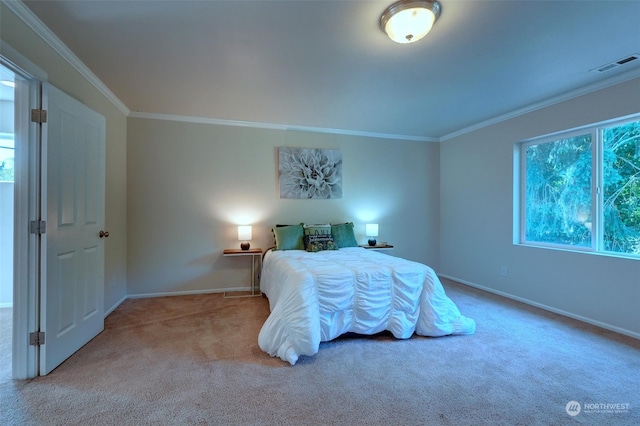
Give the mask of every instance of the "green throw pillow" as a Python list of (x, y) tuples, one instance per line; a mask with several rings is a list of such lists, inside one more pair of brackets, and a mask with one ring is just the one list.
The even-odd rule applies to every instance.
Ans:
[(276, 243), (276, 250), (304, 250), (305, 248), (303, 238), (303, 229), (302, 225), (293, 225), (289, 226), (273, 227)]
[(342, 248), (349, 247), (359, 247), (354, 233), (354, 225), (352, 221), (347, 223), (339, 224), (331, 224), (331, 233), (334, 237), (334, 241), (338, 247)]

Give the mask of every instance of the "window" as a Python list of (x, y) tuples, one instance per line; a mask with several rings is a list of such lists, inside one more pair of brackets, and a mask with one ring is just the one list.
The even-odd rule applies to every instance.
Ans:
[(542, 245), (640, 256), (640, 120), (636, 119), (592, 126), (524, 142), (518, 145), (521, 163), (520, 202), (520, 243)]
[(0, 133), (0, 182), (14, 182), (14, 135), (10, 133)]

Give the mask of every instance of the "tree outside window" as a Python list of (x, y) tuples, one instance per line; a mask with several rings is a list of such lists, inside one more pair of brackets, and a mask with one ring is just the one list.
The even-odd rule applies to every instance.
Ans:
[(602, 130), (603, 152), (603, 201), (604, 233), (603, 245), (606, 251), (629, 253), (640, 255), (640, 121), (635, 121), (619, 126), (606, 128)]
[(640, 121), (630, 121), (607, 127), (597, 126), (578, 132), (566, 133), (567, 137), (523, 144), (522, 154), (524, 166), (522, 191), (523, 225), (523, 242), (528, 243), (580, 248), (601, 251), (640, 255)]

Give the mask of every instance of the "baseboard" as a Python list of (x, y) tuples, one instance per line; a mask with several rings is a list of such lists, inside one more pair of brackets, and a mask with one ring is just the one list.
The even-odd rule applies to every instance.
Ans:
[(168, 292), (152, 293), (135, 294), (131, 294), (127, 296), (128, 299), (151, 298), (157, 297), (178, 296), (190, 295), (222, 293), (229, 292), (246, 291), (250, 291), (252, 287), (238, 287), (234, 288), (212, 289), (185, 291)]
[(570, 318), (590, 324), (595, 326), (621, 334), (638, 339), (640, 339), (640, 334), (632, 331), (576, 314), (546, 305), (524, 298), (500, 291), (446, 274), (438, 274), (438, 276), (444, 278), (485, 291), (513, 300)]
[(238, 287), (234, 288), (214, 289), (197, 290), (187, 291), (168, 292), (152, 293), (132, 294), (125, 296), (113, 305), (110, 309), (105, 312), (104, 316), (105, 318), (109, 315), (127, 299), (137, 299), (161, 297), (206, 294), (211, 294), (231, 292), (251, 291), (251, 287)]
[(126, 300), (129, 297), (125, 296), (118, 301), (108, 310), (104, 313), (104, 317), (106, 318), (109, 315)]

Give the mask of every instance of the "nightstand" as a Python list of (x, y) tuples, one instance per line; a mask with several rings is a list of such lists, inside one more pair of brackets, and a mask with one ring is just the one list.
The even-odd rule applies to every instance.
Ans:
[(262, 254), (263, 252), (261, 248), (251, 248), (247, 250), (237, 249), (225, 249), (222, 256), (229, 257), (240, 257), (247, 256), (251, 257), (251, 289), (249, 294), (228, 295), (228, 292), (224, 292), (223, 297), (227, 298), (250, 297), (261, 296), (261, 292), (259, 286), (256, 290), (255, 280), (256, 272), (256, 259), (257, 257), (258, 269), (258, 274), (260, 274), (262, 265)]
[(385, 244), (383, 245), (377, 245), (373, 246), (367, 245), (361, 245), (359, 246), (366, 249), (375, 250), (390, 250), (394, 248), (394, 246), (392, 245)]

